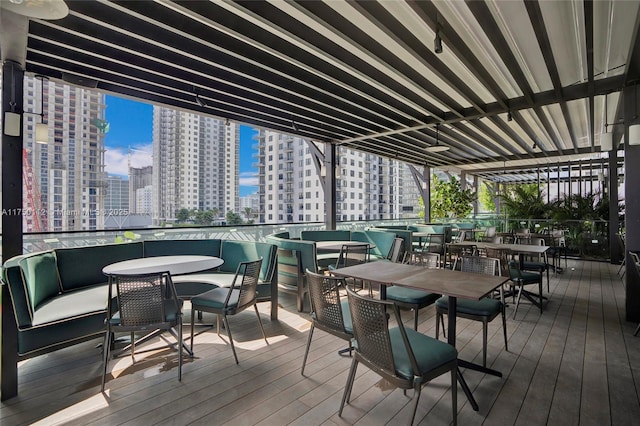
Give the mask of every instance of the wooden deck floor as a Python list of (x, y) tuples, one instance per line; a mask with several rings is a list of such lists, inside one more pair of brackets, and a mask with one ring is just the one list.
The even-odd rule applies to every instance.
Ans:
[[(178, 383), (176, 352), (162, 347), (138, 356), (134, 365), (128, 356), (111, 361), (109, 368), (115, 378), (110, 378), (105, 395), (99, 392), (101, 362), (96, 340), (23, 362), (19, 368), (19, 396), (0, 405), (1, 425), (42, 424), (111, 425), (190, 424), (277, 425), (406, 424), (410, 415), (412, 393), (392, 389), (364, 367), (359, 368), (350, 405), (346, 407), (342, 418), (336, 416), (351, 360), (336, 353), (345, 343), (318, 330), (313, 342), (305, 377), (299, 374), (309, 326), (308, 315), (296, 313), (293, 297), (283, 294), (279, 322), (269, 322), (268, 303), (259, 305), (270, 345), (266, 345), (261, 338), (253, 311), (247, 311), (231, 319), (231, 326), (237, 343), (240, 365), (235, 365), (229, 346), (210, 330), (196, 336), (195, 357), (183, 365), (183, 381)], [(542, 315), (528, 304), (521, 305), (516, 321), (512, 317), (512, 307), (508, 308), (509, 353), (504, 350), (500, 320), (489, 325), (488, 364), (505, 374), (502, 379), (471, 371), (463, 372), (481, 408), (473, 412), (462, 391), (458, 392), (459, 425), (630, 425), (639, 423), (640, 337), (633, 337), (635, 325), (624, 320), (624, 292), (614, 264), (571, 261), (565, 273), (552, 278), (550, 302)], [(446, 374), (424, 388), (417, 415), (420, 424), (445, 425), (451, 422), (449, 386)], [(481, 324), (459, 319), (457, 342), (461, 358), (481, 360), (482, 341)], [(434, 309), (430, 307), (421, 311), (420, 331), (434, 336)], [(411, 314), (406, 312), (407, 323), (411, 325)]]

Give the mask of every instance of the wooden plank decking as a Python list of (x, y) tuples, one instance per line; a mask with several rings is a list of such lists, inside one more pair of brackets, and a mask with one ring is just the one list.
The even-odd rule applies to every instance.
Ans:
[[(251, 310), (230, 319), (241, 364), (235, 365), (229, 346), (210, 329), (195, 337), (195, 359), (185, 359), (182, 382), (177, 381), (177, 352), (162, 346), (159, 338), (156, 350), (137, 355), (135, 365), (128, 356), (111, 361), (109, 368), (115, 378), (109, 377), (105, 396), (99, 390), (101, 363), (97, 340), (22, 362), (19, 368), (19, 396), (0, 405), (1, 425), (42, 424), (98, 425), (201, 424), (259, 425), (406, 424), (410, 415), (412, 393), (392, 389), (364, 366), (359, 369), (351, 399), (341, 418), (336, 416), (351, 359), (336, 354), (345, 342), (319, 331), (315, 334), (304, 378), (299, 374), (309, 326), (307, 314), (297, 314), (293, 297), (283, 293), (279, 322), (269, 322), (268, 303), (259, 306), (270, 344), (265, 346)], [(543, 314), (528, 304), (521, 305), (516, 321), (512, 317), (512, 307), (508, 308), (509, 353), (505, 351), (499, 319), (489, 325), (488, 365), (504, 373), (502, 379), (467, 370), (464, 374), (481, 408), (474, 413), (462, 392), (458, 391), (459, 425), (631, 425), (639, 422), (640, 337), (632, 336), (636, 324), (624, 321), (624, 288), (616, 274), (618, 267), (607, 263), (571, 261), (565, 273), (552, 277), (550, 302)], [(424, 388), (416, 419), (422, 424), (445, 425), (451, 422), (448, 376), (444, 375)], [(459, 319), (457, 342), (461, 358), (481, 360), (482, 347), (481, 324)], [(432, 306), (420, 312), (420, 331), (434, 336), (434, 310)], [(406, 313), (407, 324), (411, 324), (411, 313)]]

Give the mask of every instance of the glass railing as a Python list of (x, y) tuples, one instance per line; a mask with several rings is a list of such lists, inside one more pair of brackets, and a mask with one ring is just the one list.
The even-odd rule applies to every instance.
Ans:
[[(268, 234), (287, 231), (292, 238), (298, 238), (303, 230), (321, 230), (326, 228), (324, 223), (316, 223), (195, 227), (172, 227), (119, 230), (88, 231), (53, 233), (26, 233), (23, 237), (23, 253), (29, 253), (59, 248), (89, 246), (134, 241), (173, 239), (206, 239), (213, 238), (252, 241), (263, 241)], [(466, 223), (474, 224), (478, 228), (495, 226), (497, 232), (512, 232), (516, 229), (527, 228), (533, 233), (547, 233), (554, 230), (563, 230), (569, 255), (587, 258), (606, 259), (610, 258), (609, 231), (609, 223), (605, 221), (565, 221), (561, 222), (541, 219), (518, 219), (499, 217), (492, 215), (479, 215), (472, 218), (435, 220), (431, 223), (455, 224)], [(418, 218), (362, 221), (346, 221), (337, 223), (337, 229), (362, 230), (378, 226), (409, 225), (424, 222)]]

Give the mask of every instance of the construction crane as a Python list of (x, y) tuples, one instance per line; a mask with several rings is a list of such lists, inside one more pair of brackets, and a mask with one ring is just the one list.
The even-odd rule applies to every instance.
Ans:
[(46, 210), (42, 208), (42, 202), (38, 184), (35, 180), (27, 149), (23, 149), (23, 180), (24, 190), (23, 211), (23, 219), (25, 223), (26, 232), (41, 232), (47, 230)]

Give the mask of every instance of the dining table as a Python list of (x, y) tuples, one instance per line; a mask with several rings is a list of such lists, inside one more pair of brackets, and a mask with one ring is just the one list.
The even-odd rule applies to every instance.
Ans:
[(376, 245), (373, 243), (360, 241), (346, 240), (344, 241), (337, 240), (333, 241), (316, 241), (316, 247), (317, 251), (341, 251), (343, 246), (358, 246), (367, 244), (370, 250), (376, 248)]
[[(447, 296), (449, 309), (448, 322), (448, 343), (455, 347), (456, 343), (456, 310), (458, 298), (473, 300), (479, 300), (489, 295), (508, 280), (508, 277), (496, 276), (440, 269), (430, 269), (415, 265), (404, 264), (387, 261), (380, 261), (341, 268), (332, 271), (333, 276), (348, 277), (369, 282), (380, 286), (380, 299), (386, 299), (386, 286), (399, 286)], [(459, 359), (457, 375), (460, 384), (474, 410), (478, 411), (478, 406), (460, 370), (461, 367), (501, 377), (502, 373), (473, 362)]]

